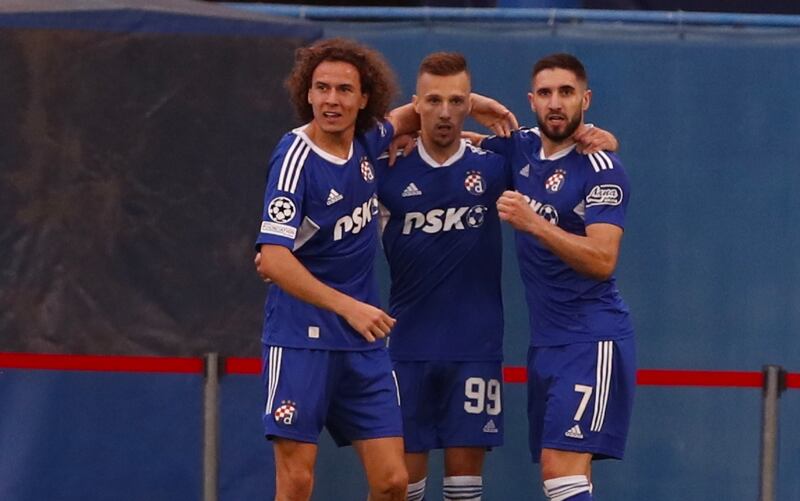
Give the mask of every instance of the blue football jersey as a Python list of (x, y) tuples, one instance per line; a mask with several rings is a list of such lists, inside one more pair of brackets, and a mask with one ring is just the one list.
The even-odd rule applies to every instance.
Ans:
[[(373, 266), (377, 243), (377, 217), (378, 211), (374, 159), (387, 148), (394, 133), (390, 124), (381, 124), (365, 134), (355, 138), (348, 160), (330, 155), (311, 142), (302, 127), (285, 134), (272, 155), (265, 196), (263, 218), (256, 245), (269, 244), (285, 246), (320, 281), (356, 299), (377, 306), (379, 297)], [(273, 284), (267, 295), (262, 341), (274, 346), (334, 350), (365, 350), (385, 347), (383, 342), (368, 343), (338, 315), (300, 300)]]
[(378, 163), (378, 195), (381, 206), (382, 243), (389, 264), (391, 277), (390, 313), (398, 320), (390, 336), (389, 348), (393, 359), (407, 361), (438, 360), (462, 361), (502, 360), (503, 309), (501, 295), (501, 234), (495, 201), (511, 182), (503, 157), (475, 147), (462, 140), (458, 152), (441, 166), (428, 155), (421, 142), (407, 158), (399, 158), (395, 167), (387, 168), (385, 161)]
[[(511, 163), (515, 189), (527, 197), (532, 208), (551, 223), (573, 234), (584, 236), (586, 226), (596, 223), (608, 223), (624, 228), (625, 211), (630, 198), (628, 178), (617, 156), (606, 151), (588, 155), (579, 154), (573, 146), (544, 159), (538, 129), (521, 129), (507, 139), (492, 137), (484, 140), (481, 146), (504, 155)], [(633, 334), (628, 308), (622, 300), (614, 279), (599, 281), (579, 274), (528, 233), (514, 232), (521, 275), (526, 292), (533, 346), (553, 346), (579, 342), (621, 339)]]

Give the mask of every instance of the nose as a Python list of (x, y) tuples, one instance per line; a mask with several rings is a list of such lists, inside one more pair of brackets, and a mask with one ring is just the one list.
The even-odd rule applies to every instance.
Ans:
[(451, 116), (449, 103), (445, 102), (441, 105), (439, 116), (440, 114), (440, 118), (448, 118)]
[(339, 95), (335, 88), (331, 88), (326, 91), (324, 95), (325, 101), (326, 103), (330, 104), (334, 104), (338, 103), (339, 99)]

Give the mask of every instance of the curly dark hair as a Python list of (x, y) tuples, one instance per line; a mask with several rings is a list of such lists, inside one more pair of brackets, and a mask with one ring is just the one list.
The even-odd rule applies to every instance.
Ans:
[(313, 118), (313, 108), (308, 102), (308, 93), (311, 87), (313, 72), (322, 61), (339, 61), (352, 64), (359, 72), (361, 92), (368, 95), (368, 101), (366, 107), (358, 112), (355, 129), (356, 134), (360, 134), (372, 128), (378, 120), (382, 120), (388, 112), (391, 103), (398, 91), (396, 76), (382, 55), (378, 52), (353, 40), (342, 38), (334, 38), (316, 42), (310, 46), (297, 49), (295, 56), (295, 64), (284, 84), (289, 93), (297, 115), (304, 122), (310, 122)]

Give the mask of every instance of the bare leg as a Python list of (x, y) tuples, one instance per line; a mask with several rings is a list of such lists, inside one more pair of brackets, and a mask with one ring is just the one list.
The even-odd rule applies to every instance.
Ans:
[(276, 501), (308, 501), (311, 496), (314, 478), (314, 468), (317, 452), (317, 445), (277, 437), (274, 441), (276, 476)]
[(365, 470), (370, 490), (369, 501), (401, 501), (405, 499), (408, 482), (408, 475), (404, 460), (403, 441), (401, 437), (382, 438), (354, 441), (353, 445), (360, 458)]

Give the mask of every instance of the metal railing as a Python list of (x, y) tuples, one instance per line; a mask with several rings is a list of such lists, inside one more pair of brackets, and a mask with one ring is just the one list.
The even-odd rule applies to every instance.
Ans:
[(603, 22), (673, 25), (776, 27), (800, 27), (800, 15), (745, 14), (671, 11), (634, 11), (528, 8), (455, 8), (433, 7), (332, 7), (297, 5), (229, 3), (234, 8), (270, 15), (322, 21), (449, 21), (472, 22), (543, 22), (550, 23)]

